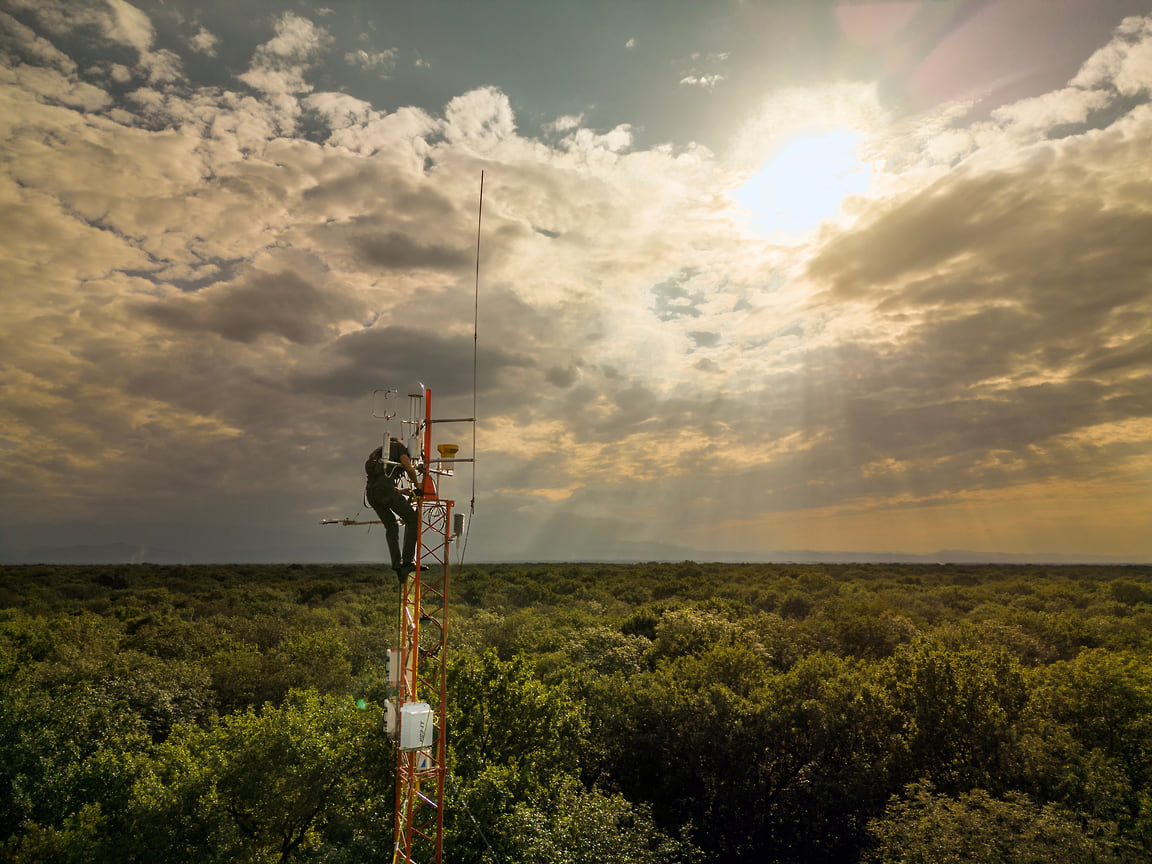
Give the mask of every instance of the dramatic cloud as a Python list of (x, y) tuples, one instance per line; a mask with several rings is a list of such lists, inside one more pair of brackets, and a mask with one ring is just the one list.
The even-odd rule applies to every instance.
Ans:
[[(604, 118), (594, 99), (535, 101), (547, 69), (511, 85), (497, 63), (467, 87), (448, 89), (448, 58), (411, 34), (302, 6), (256, 17), (242, 28), (185, 4), (168, 20), (129, 3), (13, 2), (0, 15), (0, 241), (5, 277), (0, 299), (0, 476), (8, 528), (0, 553), (14, 558), (67, 532), (70, 543), (146, 542), (179, 558), (329, 559), (379, 556), (378, 537), (318, 525), (359, 508), (362, 457), (381, 438), (380, 393), (423, 383), (442, 417), (477, 417), (477, 522), (470, 552), (480, 558), (758, 557), (796, 548), (932, 554), (939, 550), (1148, 559), (1147, 504), (1152, 495), (1152, 193), (1152, 17), (1125, 17), (1048, 88), (991, 103), (971, 94), (911, 111), (880, 77), (788, 81), (751, 92), (740, 41), (691, 54), (698, 27), (676, 44), (606, 29), (602, 44), (622, 65), (664, 51), (660, 67), (620, 66), (658, 98), (722, 106), (736, 92), (748, 100), (719, 148), (690, 137), (653, 141), (647, 115)], [(749, 208), (796, 211), (815, 181), (832, 169), (862, 177), (814, 222), (784, 237), (761, 233)], [(853, 51), (878, 50), (921, 19), (838, 12)], [(794, 157), (795, 190), (763, 203), (739, 192), (777, 159)], [(842, 135), (850, 164), (820, 160), (819, 140)], [(435, 56), (436, 77), (397, 58)], [(467, 498), (464, 476), (445, 481), (445, 494)], [(467, 425), (441, 431), (471, 451)]]
[(290, 270), (275, 273), (256, 273), (235, 284), (217, 283), (190, 297), (170, 298), (162, 302), (138, 307), (140, 314), (172, 329), (218, 335), (229, 340), (248, 343), (262, 336), (278, 336), (293, 343), (315, 344), (335, 334), (337, 323), (363, 313), (362, 306), (334, 291), (323, 291)]

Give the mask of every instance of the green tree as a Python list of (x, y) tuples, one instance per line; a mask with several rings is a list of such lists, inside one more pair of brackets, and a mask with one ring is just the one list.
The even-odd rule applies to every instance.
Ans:
[(390, 845), (393, 765), (391, 747), (382, 730), (380, 710), (358, 710), (351, 700), (319, 695), (312, 691), (296, 691), (281, 705), (231, 715), (210, 730), (179, 728), (157, 751), (150, 771), (136, 782), (123, 841), (132, 840), (120, 853), (120, 861), (182, 861), (287, 862), (293, 860), (383, 857)]
[(994, 788), (1002, 786), (1002, 768), (1015, 758), (1013, 748), (1019, 721), (1030, 696), (1018, 661), (1006, 650), (953, 649), (922, 638), (912, 645), (902, 646), (879, 667), (877, 679), (897, 719), (896, 746), (904, 751), (908, 781), (927, 777), (945, 792), (965, 791), (973, 787)]
[(1032, 710), (1045, 734), (1027, 752), (1031, 757), (1031, 777), (1045, 793), (1078, 809), (1092, 819), (1115, 819), (1121, 830), (1123, 847), (1138, 860), (1152, 858), (1152, 670), (1146, 657), (1134, 654), (1096, 649), (1083, 652), (1073, 660), (1057, 663), (1036, 672)]
[(695, 826), (695, 842), (708, 851), (733, 861), (782, 860), (851, 860), (861, 838), (864, 812), (871, 806), (879, 813), (889, 793), (886, 715), (880, 700), (847, 662), (830, 655), (811, 655), (784, 673), (771, 674), (754, 646), (720, 644), (697, 656), (683, 656), (662, 663), (650, 673), (605, 678), (593, 692), (591, 706), (602, 778), (632, 801), (648, 803), (658, 824), (668, 832), (690, 823)]
[(1039, 677), (1036, 696), (1039, 710), (1066, 726), (1074, 737), (1087, 748), (1097, 748), (1113, 757), (1127, 769), (1135, 788), (1148, 789), (1152, 783), (1152, 662), (1145, 656), (1096, 649), (1082, 652), (1075, 659), (1048, 666)]
[(493, 650), (479, 655), (456, 655), (448, 668), (448, 685), (451, 696), (448, 729), (451, 736), (451, 761), (458, 779), (468, 781), (480, 775), (487, 766), (499, 766), (512, 769), (520, 779), (515, 794), (521, 798), (547, 784), (550, 777), (571, 774), (579, 770), (581, 752), (586, 741), (586, 726), (580, 706), (564, 685), (549, 687), (534, 677), (531, 664), (521, 655), (507, 661), (501, 661)]
[(1002, 798), (993, 798), (980, 788), (965, 792), (955, 798), (935, 793), (930, 783), (911, 786), (903, 798), (894, 797), (882, 818), (873, 821), (869, 827), (877, 845), (868, 859), (873, 864), (1073, 864), (1118, 864), (1124, 860), (1116, 850), (1114, 825), (1082, 824), (1077, 815), (1052, 804), (1040, 806), (1019, 793), (1008, 793)]
[(560, 787), (547, 812), (524, 802), (517, 804), (507, 819), (508, 832), (517, 838), (517, 849), (512, 859), (523, 864), (584, 864), (589, 861), (601, 864), (688, 864), (702, 860), (702, 855), (687, 839), (671, 837), (657, 829), (645, 808), (633, 806), (621, 795), (607, 795), (595, 790), (588, 791), (574, 781)]
[(8, 686), (0, 699), (0, 838), (5, 858), (14, 861), (80, 861), (90, 854), (99, 835), (114, 830), (107, 824), (104, 814), (124, 811), (131, 797), (133, 783), (143, 769), (150, 740), (143, 721), (135, 721), (111, 705), (107, 695), (81, 686), (49, 692)]
[(53, 833), (88, 806), (87, 822), (98, 819), (97, 804), (113, 808), (124, 806), (133, 780), (133, 754), (144, 749), (149, 741), (149, 720), (135, 713), (118, 680), (117, 647), (121, 634), (118, 624), (88, 613), (48, 618), (14, 614), (0, 626), (0, 840), (8, 850), (19, 849), (27, 837), (38, 836), (44, 848), (53, 848)]
[(508, 819), (519, 804), (549, 812), (552, 797), (578, 774), (587, 731), (580, 707), (563, 684), (549, 688), (533, 676), (531, 664), (521, 655), (504, 662), (490, 649), (479, 655), (456, 655), (448, 669), (448, 685), (451, 697), (447, 728), (449, 736), (449, 766), (453, 774), (454, 791), (445, 843), (447, 859), (463, 863), (484, 861), (485, 844), (480, 841), (481, 834), (501, 852), (501, 858), (514, 854), (518, 843)]

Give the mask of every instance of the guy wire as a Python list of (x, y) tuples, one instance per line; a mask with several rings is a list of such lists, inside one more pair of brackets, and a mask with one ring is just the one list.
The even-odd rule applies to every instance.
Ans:
[(458, 566), (462, 566), (475, 510), (476, 486), (477, 397), (478, 339), (478, 309), (481, 235), (483, 203), (484, 170), (481, 174), (478, 211), (474, 303), (473, 390), (472, 435), (472, 484), (469, 517), (463, 540), (459, 547), (458, 558)]
[(476, 412), (477, 400), (478, 312), (481, 231), (483, 203), (484, 171), (481, 171), (478, 211), (477, 240), (475, 271), (474, 313), (473, 399), (473, 445), (472, 496), (470, 504), (470, 515), (474, 514), (475, 504), (475, 482), (476, 434), (477, 416)]

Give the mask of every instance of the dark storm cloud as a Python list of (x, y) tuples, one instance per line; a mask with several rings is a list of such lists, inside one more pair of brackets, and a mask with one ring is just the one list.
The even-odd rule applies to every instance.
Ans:
[(801, 432), (813, 442), (795, 457), (752, 470), (738, 482), (748, 488), (748, 496), (769, 510), (825, 506), (863, 496), (913, 495), (917, 497), (954, 496), (967, 490), (992, 489), (1062, 479), (1122, 479), (1128, 460), (1141, 455), (1137, 443), (1078, 436), (1082, 430), (1152, 416), (1152, 379), (1146, 376), (1113, 386), (1083, 378), (1030, 384), (1008, 380), (981, 389), (948, 378), (960, 366), (941, 365), (916, 342), (885, 349), (848, 345), (810, 355), (803, 386), (783, 381), (760, 395), (749, 394), (745, 401), (772, 404), (774, 410), (757, 415), (756, 423), (734, 427), (752, 443)]
[(549, 369), (545, 376), (547, 381), (554, 386), (562, 389), (569, 387), (577, 381), (579, 375), (578, 371), (573, 365), (565, 368), (559, 367), (553, 367)]
[[(643, 428), (693, 428), (706, 440), (720, 427), (750, 450), (769, 454), (778, 443), (799, 435), (809, 444), (763, 465), (742, 468), (735, 478), (722, 461), (705, 465), (684, 483), (683, 495), (700, 496), (716, 483), (754, 512), (783, 512), (884, 498), (952, 502), (968, 491), (1001, 489), (1059, 480), (1123, 481), (1131, 461), (1140, 458), (1146, 443), (1082, 433), (1152, 416), (1152, 378), (1145, 374), (1112, 381), (1080, 374), (1041, 382), (1013, 375), (1019, 366), (1041, 370), (1057, 356), (1072, 370), (1081, 356), (1070, 345), (1054, 356), (1031, 317), (1014, 310), (991, 309), (923, 325), (912, 337), (899, 343), (847, 344), (806, 351), (798, 375), (776, 374), (758, 391), (716, 395), (709, 401), (664, 399), (638, 383), (617, 387), (610, 397), (614, 410), (599, 422), (578, 427), (579, 440), (602, 441)], [(1141, 336), (1115, 348), (1116, 366), (1137, 371), (1148, 341)], [(1099, 347), (1086, 353), (1095, 358), (1108, 353)]]
[[(1099, 356), (1099, 349), (1083, 339), (1084, 335), (1103, 327), (1084, 306), (1095, 302), (1090, 296), (1085, 298), (1050, 298), (1045, 308), (1019, 308), (1012, 306), (994, 306), (960, 314), (941, 312), (939, 320), (930, 316), (907, 341), (895, 350), (901, 361), (891, 370), (897, 384), (918, 388), (921, 393), (936, 395), (965, 393), (970, 387), (995, 379), (1029, 379), (1032, 374), (1059, 376), (1073, 374), (1086, 350)], [(1011, 387), (1016, 385), (1002, 380), (997, 387)]]
[[(315, 232), (318, 240), (326, 245), (345, 244), (352, 249), (357, 260), (366, 266), (392, 270), (427, 269), (449, 272), (461, 272), (473, 261), (470, 248), (446, 246), (436, 241), (441, 236), (461, 236), (449, 228), (454, 219), (454, 212), (448, 201), (433, 193), (420, 193), (401, 190), (396, 198), (387, 198), (388, 212), (356, 217), (346, 221), (328, 223)], [(426, 232), (428, 227), (410, 227), (437, 225), (443, 229), (433, 237), (414, 238), (411, 232)], [(340, 189), (329, 189), (324, 195), (339, 195)], [(372, 201), (373, 207), (379, 207), (378, 202)]]
[(422, 244), (399, 232), (394, 231), (380, 236), (368, 232), (352, 234), (351, 243), (363, 261), (370, 265), (390, 270), (422, 268), (451, 272), (463, 270), (472, 261), (468, 250), (449, 247), (434, 243)]
[[(415, 381), (421, 381), (439, 396), (456, 396), (472, 392), (473, 341), (471, 336), (443, 337), (431, 331), (423, 331), (402, 327), (380, 327), (346, 334), (328, 345), (317, 359), (318, 370), (298, 370), (288, 384), (292, 391), (351, 397), (360, 397), (376, 388), (392, 386), (404, 387)], [(503, 370), (511, 368), (531, 368), (534, 364), (529, 358), (497, 348), (482, 347), (478, 350), (477, 385), (481, 393), (495, 388)]]
[(1147, 373), (1152, 346), (1141, 323), (1152, 320), (1152, 217), (1145, 204), (1152, 196), (1139, 140), (1103, 135), (1068, 148), (1046, 147), (1021, 167), (980, 176), (963, 171), (935, 184), (863, 229), (829, 243), (810, 264), (809, 275), (828, 287), (829, 298), (871, 305), (882, 320), (905, 332), (890, 342), (847, 344), (807, 357), (807, 370), (827, 396), (810, 402), (811, 418), (833, 430), (806, 456), (816, 475), (842, 468), (847, 475), (885, 458), (903, 463), (889, 481), (860, 476), (861, 489), (901, 483), (921, 495), (1071, 478), (1116, 477), (1135, 454), (1125, 442), (1087, 434), (1087, 430), (1152, 418), (1152, 384)]
[(277, 336), (299, 344), (315, 344), (330, 336), (337, 322), (363, 314), (362, 302), (338, 292), (321, 290), (294, 272), (281, 271), (276, 273), (257, 272), (233, 284), (212, 286), (194, 295), (132, 305), (135, 312), (158, 323), (176, 330), (213, 333), (231, 341), (250, 343), (262, 336)]
[[(1018, 394), (1018, 401), (976, 400), (914, 406), (881, 399), (851, 398), (838, 407), (830, 401), (807, 413), (810, 401), (797, 400), (793, 420), (808, 432), (821, 433), (810, 446), (797, 453), (731, 472), (719, 461), (708, 471), (707, 459), (699, 462), (701, 470), (688, 477), (666, 479), (662, 499), (686, 501), (718, 495), (737, 502), (749, 513), (789, 513), (809, 508), (840, 507), (856, 502), (865, 509), (896, 506), (911, 499), (918, 507), (954, 504), (968, 492), (989, 492), (1059, 481), (1128, 481), (1124, 467), (1147, 452), (1144, 441), (1096, 441), (1059, 434), (1077, 427), (1076, 411), (1088, 411), (1085, 419), (1100, 420), (1129, 414), (1115, 403), (1094, 410), (1091, 388), (1081, 387), (1068, 404), (1060, 401), (1070, 396), (1065, 389), (1037, 387), (1034, 392)], [(733, 427), (750, 450), (771, 448), (772, 440), (761, 417), (750, 423), (733, 413)], [(1066, 407), (1070, 416), (1061, 421), (1052, 418)], [(773, 428), (788, 433), (787, 417)]]
[(1142, 371), (1152, 368), (1152, 335), (1142, 335), (1114, 346), (1095, 346), (1083, 355), (1084, 365), (1078, 371), (1080, 375), (1092, 377), (1105, 375), (1109, 373), (1120, 373), (1130, 371)]
[[(1152, 182), (1141, 169), (1148, 156), (1141, 140), (1114, 139), (1063, 150), (1051, 148), (1032, 158), (1025, 167), (981, 175), (965, 171), (941, 180), (863, 228), (830, 242), (808, 265), (809, 276), (830, 287), (837, 299), (887, 299), (890, 306), (977, 301), (997, 296), (1037, 303), (1053, 293), (1078, 294), (1102, 307), (1134, 297), (1152, 269), (1152, 216), (1145, 203), (1152, 198)], [(956, 270), (973, 266), (974, 281), (956, 277)], [(1107, 166), (1107, 170), (1091, 168), (1093, 162)]]
[[(380, 269), (388, 271), (428, 270), (450, 273), (464, 273), (474, 262), (474, 250), (465, 242), (455, 246), (442, 242), (445, 238), (468, 238), (474, 234), (473, 214), (466, 214), (430, 183), (415, 184), (374, 163), (360, 164), (351, 161), (337, 164), (334, 176), (327, 176), (303, 195), (308, 205), (319, 213), (335, 214), (309, 232), (311, 240), (323, 248), (349, 251), (356, 269)], [(356, 214), (346, 218), (337, 218), (337, 214)]]
[[(598, 379), (585, 375), (580, 385), (566, 392), (564, 402), (554, 410), (564, 422), (575, 440), (581, 443), (608, 444), (635, 433), (673, 433), (689, 427), (704, 432), (739, 415), (739, 404), (721, 392), (704, 398), (688, 397), (674, 392), (670, 395), (664, 395), (646, 384), (643, 379), (622, 379), (602, 371), (602, 378)], [(597, 411), (589, 413), (589, 405), (596, 405)]]

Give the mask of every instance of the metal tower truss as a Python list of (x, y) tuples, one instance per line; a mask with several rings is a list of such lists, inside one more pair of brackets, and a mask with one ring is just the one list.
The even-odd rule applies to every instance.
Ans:
[[(475, 463), (475, 457), (457, 458), (458, 444), (438, 444), (438, 457), (432, 455), (432, 428), (434, 423), (469, 423), (473, 425), (473, 454), (475, 450), (475, 417), (432, 420), (431, 392), (419, 383), (409, 389), (413, 417), (401, 422), (401, 439), (418, 455), (412, 460), (420, 477), (418, 488), (409, 490), (418, 515), (414, 573), (401, 586), (398, 648), (389, 651), (388, 676), (394, 692), (386, 704), (387, 729), (396, 742), (395, 838), (392, 864), (442, 864), (448, 699), (446, 669), (450, 557), (450, 542), (461, 534), (464, 515), (451, 513), (455, 502), (439, 497), (435, 478), (453, 477), (456, 463)], [(372, 416), (388, 421), (397, 416), (388, 403), (397, 390), (374, 390)], [(375, 522), (353, 518), (323, 520), (323, 524), (369, 525)], [(386, 454), (390, 438), (386, 425), (382, 448)], [(424, 418), (418, 418), (422, 401)]]
[[(422, 433), (420, 460), (423, 471), (421, 494), (417, 496), (418, 528), (414, 575), (403, 583), (400, 606), (399, 672), (396, 684), (397, 749), (394, 864), (442, 864), (448, 696), (446, 677), (450, 543), (454, 536), (452, 515), (453, 501), (439, 498), (432, 477), (452, 477), (455, 462), (473, 462), (473, 458), (455, 459), (456, 444), (441, 444), (439, 458), (432, 457), (431, 391), (424, 393), (425, 418), (419, 429)], [(473, 417), (435, 422), (474, 422)]]
[[(442, 853), (447, 694), (446, 675), (447, 596), (450, 564), (449, 551), (452, 500), (422, 500), (418, 506), (420, 534), (417, 543), (417, 573), (405, 583), (401, 599), (400, 668), (397, 697), (400, 732), (397, 752), (394, 862), (441, 862)], [(431, 734), (420, 734), (412, 727), (429, 715), (434, 719)]]

